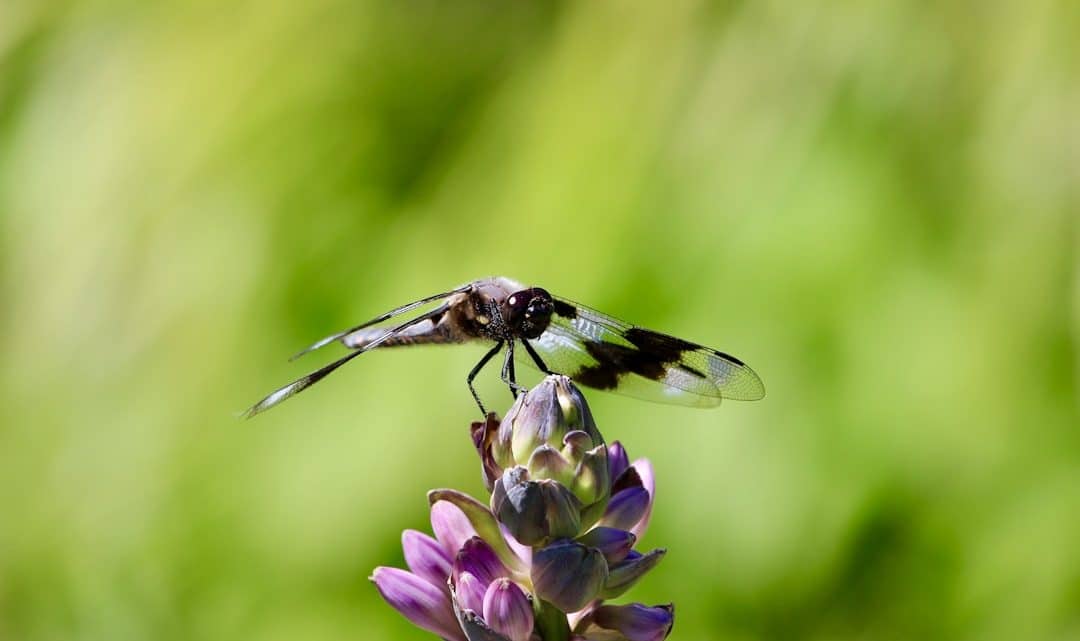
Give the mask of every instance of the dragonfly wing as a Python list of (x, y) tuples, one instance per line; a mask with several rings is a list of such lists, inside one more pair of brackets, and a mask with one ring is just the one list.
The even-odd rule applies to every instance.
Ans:
[(565, 299), (557, 299), (551, 324), (540, 337), (530, 342), (550, 369), (569, 376), (582, 385), (654, 401), (700, 407), (716, 406), (725, 398), (740, 400), (756, 400), (764, 397), (764, 387), (756, 373), (737, 358), (672, 336), (637, 327)]

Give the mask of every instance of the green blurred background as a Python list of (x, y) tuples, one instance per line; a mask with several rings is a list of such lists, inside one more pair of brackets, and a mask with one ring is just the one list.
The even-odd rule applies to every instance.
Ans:
[[(445, 485), (483, 494), (467, 428), (476, 411), (463, 382), (480, 346), (368, 354), (311, 391), (252, 422), (233, 414), (329, 356), (288, 364), (285, 357), (314, 339), (404, 302), (478, 277), (505, 273), (635, 322), (733, 352), (757, 368), (770, 392), (764, 401), (696, 411), (597, 393), (589, 397), (602, 430), (657, 466), (659, 499), (645, 547), (669, 547), (668, 559), (628, 597), (678, 605), (677, 639), (1080, 639), (1080, 450), (1077, 250), (1080, 193), (1080, 11), (1070, 2), (664, 3), (189, 2), (0, 1), (0, 386), (0, 638), (7, 640), (248, 640), (427, 639), (381, 601), (366, 578), (375, 565), (401, 565), (400, 529), (427, 528), (426, 489)], [(491, 370), (480, 388), (503, 411), (510, 398)]]

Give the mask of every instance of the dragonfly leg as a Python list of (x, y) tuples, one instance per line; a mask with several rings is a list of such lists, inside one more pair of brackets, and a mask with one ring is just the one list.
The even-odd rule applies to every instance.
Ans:
[(504, 360), (502, 372), (502, 380), (507, 383), (514, 398), (516, 399), (519, 393), (527, 392), (527, 388), (517, 383), (516, 379), (514, 361), (514, 340), (508, 341), (508, 348)]
[(543, 361), (539, 355), (526, 339), (522, 339), (521, 341), (530, 356), (541, 372), (548, 375), (558, 374), (550, 370)]
[(473, 381), (481, 370), (503, 347), (503, 341), (498, 341), (492, 349), (485, 354), (469, 373), (467, 377), (467, 384), (482, 414), (486, 417), (487, 412), (482, 403), (478, 394), (473, 385)]

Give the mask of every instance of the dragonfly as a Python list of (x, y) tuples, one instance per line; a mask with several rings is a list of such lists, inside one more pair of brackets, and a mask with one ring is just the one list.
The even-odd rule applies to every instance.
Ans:
[[(653, 401), (697, 407), (716, 407), (724, 399), (750, 401), (762, 399), (766, 392), (759, 376), (745, 363), (734, 356), (669, 335), (635, 326), (535, 287), (527, 287), (505, 276), (482, 279), (397, 307), (363, 323), (325, 337), (293, 356), (292, 360), (337, 341), (350, 350), (348, 354), (272, 392), (243, 413), (248, 419), (281, 403), (317, 383), (354, 358), (374, 349), (420, 345), (486, 342), (492, 346), (466, 376), (466, 383), (483, 416), (488, 414), (472, 382), (484, 367), (505, 348), (501, 377), (515, 397), (526, 389), (516, 381), (515, 362), (519, 360), (547, 374), (563, 374), (580, 385)], [(435, 308), (387, 328), (379, 325), (424, 306), (439, 303)]]

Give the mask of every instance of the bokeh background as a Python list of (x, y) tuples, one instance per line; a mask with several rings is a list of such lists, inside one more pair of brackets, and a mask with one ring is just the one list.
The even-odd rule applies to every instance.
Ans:
[[(463, 377), (483, 351), (475, 346), (370, 353), (309, 392), (251, 422), (233, 414), (331, 355), (288, 364), (285, 357), (314, 339), (404, 302), (482, 276), (505, 273), (624, 318), (732, 352), (756, 367), (770, 391), (765, 401), (697, 411), (596, 393), (589, 396), (602, 430), (657, 466), (660, 496), (645, 547), (668, 547), (669, 557), (627, 598), (677, 604), (676, 639), (1080, 639), (1080, 437), (1077, 250), (1080, 203), (1080, 13), (1071, 2), (670, 3), (278, 2), (4, 0), (0, 13), (0, 640), (428, 639), (382, 602), (366, 578), (373, 566), (401, 564), (400, 529), (427, 529), (426, 489), (445, 485), (483, 493), (467, 429), (475, 413)], [(489, 402), (504, 411), (511, 400), (492, 369), (480, 385)]]

